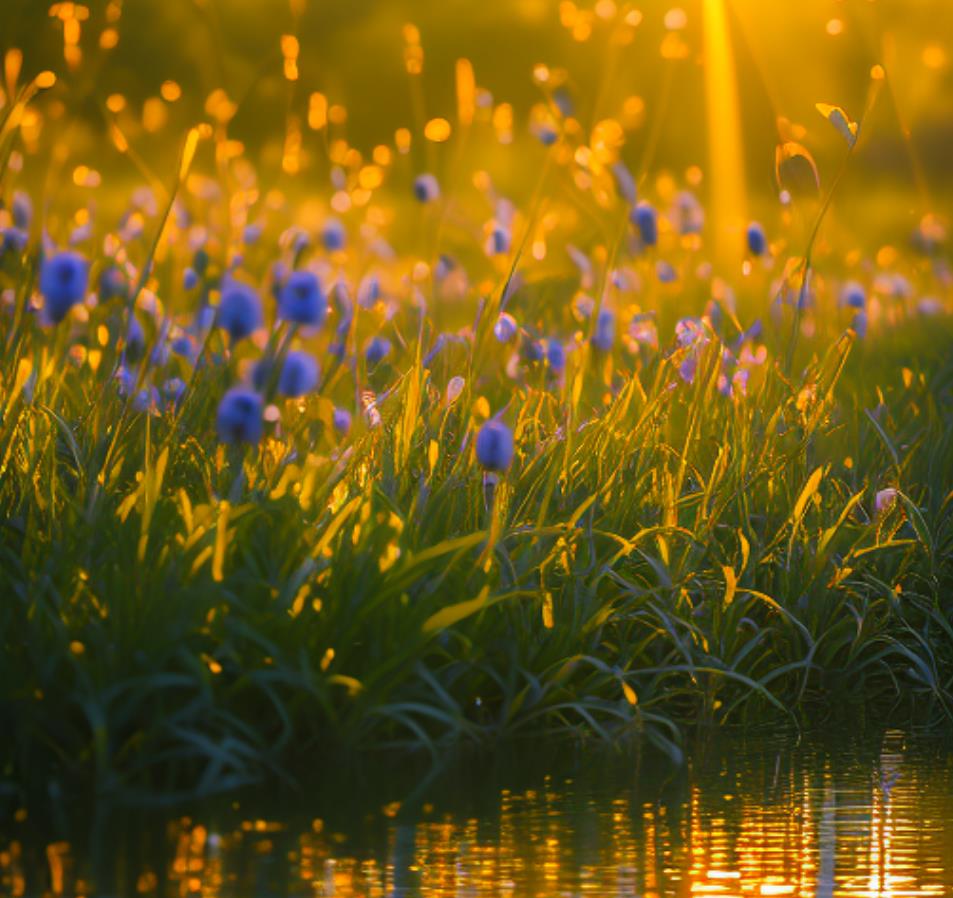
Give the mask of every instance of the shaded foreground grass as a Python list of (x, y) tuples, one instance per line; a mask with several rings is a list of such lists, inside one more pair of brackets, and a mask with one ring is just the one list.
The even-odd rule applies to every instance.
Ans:
[(938, 725), (953, 714), (953, 375), (948, 326), (932, 321), (854, 347), (850, 332), (788, 379), (779, 363), (765, 364), (741, 402), (718, 392), (720, 343), (710, 339), (691, 385), (678, 379), (679, 352), (651, 356), (599, 413), (586, 392), (602, 359), (588, 350), (576, 354), (561, 391), (522, 386), (512, 395), (518, 463), (496, 483), (481, 474), (472, 457), (475, 397), (468, 386), (493, 359), (477, 328), (462, 396), (449, 403), (420, 358), (377, 405), (382, 424), (361, 430), (348, 452), (314, 453), (330, 404), (315, 396), (296, 419), (298, 430), (245, 452), (215, 444), (212, 411), (226, 376), (221, 366), (200, 366), (182, 408), (141, 416), (109, 386), (110, 359), (95, 377), (75, 378), (34, 326), (36, 376), (26, 385), (15, 376), (30, 339), (7, 343), (2, 392), (0, 508), (0, 713), (2, 778), (28, 783), (95, 774), (98, 789), (214, 791), (293, 771), (324, 751), (403, 746), (438, 752), (450, 744), (490, 745), (523, 735), (563, 734), (617, 740), (642, 734), (675, 756), (685, 725), (846, 714), (851, 705)]

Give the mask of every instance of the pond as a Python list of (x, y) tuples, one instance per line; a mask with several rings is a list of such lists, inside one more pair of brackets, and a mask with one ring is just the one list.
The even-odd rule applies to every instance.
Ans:
[(325, 777), (323, 786), (198, 805), (187, 814), (65, 808), (42, 820), (21, 810), (0, 839), (0, 895), (311, 896), (645, 896), (933, 896), (953, 896), (953, 752), (948, 742), (888, 731), (875, 737), (795, 738), (784, 736), (710, 739), (690, 750), (685, 765), (577, 749), (521, 759), (460, 765), (429, 781), (376, 772)]

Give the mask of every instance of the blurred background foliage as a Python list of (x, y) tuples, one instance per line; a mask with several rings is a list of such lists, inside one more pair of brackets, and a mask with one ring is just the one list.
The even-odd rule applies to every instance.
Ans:
[[(367, 152), (405, 126), (416, 133), (431, 116), (453, 117), (455, 106), (454, 63), (462, 56), (472, 61), (478, 83), (496, 103), (512, 103), (516, 134), (524, 132), (529, 108), (542, 98), (531, 74), (536, 63), (566, 70), (575, 113), (584, 129), (609, 116), (619, 116), (626, 98), (637, 97), (642, 103), (623, 155), (635, 170), (645, 161), (680, 174), (691, 165), (706, 167), (708, 147), (704, 102), (703, 0), (625, 2), (621, 0), (249, 0), (90, 0), (84, 5), (28, 0), (3, 0), (1, 45), (23, 50), (25, 75), (52, 68), (61, 80), (38, 107), (47, 128), (69, 120), (66, 140), (36, 142), (61, 155), (56, 162), (93, 165), (115, 181), (137, 174), (103, 137), (107, 132), (107, 101), (124, 104), (115, 117), (142, 157), (155, 171), (169, 171), (172, 148), (192, 124), (208, 117), (208, 97), (221, 88), (238, 106), (229, 134), (241, 142), (263, 178), (281, 179), (282, 145), (290, 120), (303, 123), (305, 159), (321, 140), (306, 127), (310, 96), (318, 91), (347, 115), (336, 127), (351, 145)], [(838, 136), (814, 111), (815, 102), (835, 103), (860, 116), (874, 64), (886, 67), (888, 88), (868, 122), (866, 139), (838, 204), (843, 215), (857, 210), (874, 189), (910, 200), (890, 205), (891, 222), (907, 230), (950, 195), (949, 149), (953, 142), (953, 87), (950, 62), (953, 5), (945, 0), (726, 0), (739, 92), (747, 184), (750, 195), (775, 200), (774, 157), (779, 115), (806, 128), (802, 135), (828, 179), (843, 148)], [(422, 78), (406, 74), (407, 22), (416, 25), (423, 54)], [(520, 154), (499, 153), (495, 175), (518, 183), (523, 174)], [(621, 46), (610, 38), (621, 16), (634, 11), (638, 22), (630, 42)], [(298, 41), (297, 78), (289, 81), (283, 68), (283, 35)], [(435, 167), (434, 148), (419, 140), (410, 153), (415, 168)], [(63, 57), (69, 18), (80, 19), (72, 66)], [(25, 176), (35, 180), (49, 172), (48, 162), (42, 153)], [(309, 188), (307, 164), (299, 185)]]

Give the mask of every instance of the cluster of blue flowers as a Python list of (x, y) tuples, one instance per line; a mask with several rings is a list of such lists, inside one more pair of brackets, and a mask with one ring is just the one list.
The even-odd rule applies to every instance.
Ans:
[[(217, 415), (218, 438), (226, 444), (257, 444), (280, 415), (267, 413), (279, 396), (299, 403), (324, 390), (342, 368), (348, 371), (368, 425), (380, 422), (379, 403), (400, 375), (399, 364), (419, 356), (425, 366), (446, 365), (450, 375), (457, 346), (476, 347), (476, 327), (434, 333), (428, 348), (417, 355), (398, 326), (388, 326), (404, 302), (426, 317), (427, 299), (394, 250), (371, 228), (349, 236), (347, 223), (329, 215), (313, 233), (290, 227), (278, 240), (284, 256), (271, 267), (270, 294), (254, 286), (243, 256), (264, 251), (271, 236), (263, 219), (244, 223), (239, 247), (226, 261), (217, 260), (207, 235), (195, 244), (179, 281), (195, 310), (187, 322), (155, 311), (156, 299), (147, 300), (141, 285), (149, 281), (124, 258), (111, 257), (94, 266), (76, 249), (55, 250), (44, 235), (38, 275), (38, 320), (51, 327), (63, 323), (78, 304), (92, 307), (116, 300), (123, 311), (122, 349), (115, 376), (120, 394), (143, 413), (179, 408), (188, 395), (191, 368), (221, 362), (229, 367)], [(564, 250), (578, 277), (578, 288), (567, 309), (538, 309), (526, 298), (520, 270), (508, 282), (490, 331), (497, 347), (489, 382), (532, 382), (561, 390), (583, 349), (609, 372), (608, 389), (619, 389), (619, 372), (659, 353), (658, 317), (635, 302), (654, 279), (660, 290), (693, 278), (711, 293), (700, 316), (679, 318), (668, 353), (681, 380), (692, 382), (706, 346), (719, 341), (719, 389), (727, 396), (744, 395), (752, 375), (765, 360), (760, 318), (742, 331), (731, 287), (716, 282), (708, 263), (679, 247), (699, 247), (706, 216), (690, 190), (670, 191), (664, 206), (639, 197), (634, 177), (619, 160), (609, 167), (617, 198), (628, 219), (627, 242), (599, 297), (593, 295), (599, 260), (567, 242)], [(794, 286), (786, 274), (769, 280), (784, 239), (771, 243), (762, 223), (753, 220), (744, 231), (744, 276), (759, 277), (774, 301), (769, 309), (776, 317), (785, 303), (811, 309), (819, 294), (811, 277)], [(836, 307), (861, 338), (870, 325), (872, 294), (909, 300), (914, 290), (901, 274), (882, 272), (865, 285), (859, 278), (836, 284)], [(492, 193), (493, 216), (483, 224), (482, 257), (501, 277), (514, 253), (514, 205)], [(499, 414), (479, 426), (474, 443), (476, 459), (486, 471), (500, 473), (510, 469), (515, 455), (514, 435)], [(474, 294), (467, 263), (444, 251), (426, 269), (438, 304)], [(0, 260), (28, 254), (33, 206), (26, 194), (15, 192), (0, 238)], [(415, 176), (408, 192), (422, 206), (442, 210), (451, 204), (433, 173)], [(132, 213), (124, 218), (119, 233), (128, 244), (141, 238), (141, 214), (156, 214), (156, 201), (144, 190), (133, 193)], [(354, 429), (346, 398), (325, 418), (335, 439), (342, 440)], [(343, 262), (358, 252), (381, 263), (351, 282)], [(556, 119), (532, 125), (545, 147), (563, 138)], [(357, 315), (363, 311), (378, 323), (377, 332), (358, 331)], [(938, 311), (941, 303), (927, 296), (915, 306), (924, 315)], [(324, 342), (324, 366), (308, 347)], [(72, 246), (89, 239), (88, 228), (73, 235)], [(568, 95), (553, 95), (559, 110), (571, 103)], [(448, 404), (461, 391), (447, 387)], [(387, 277), (389, 264), (403, 273)], [(177, 216), (188, 224), (188, 214), (178, 209)]]

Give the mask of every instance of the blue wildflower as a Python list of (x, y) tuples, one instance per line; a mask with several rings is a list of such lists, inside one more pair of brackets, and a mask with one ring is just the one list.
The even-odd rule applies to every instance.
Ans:
[(630, 213), (630, 220), (638, 229), (641, 242), (646, 246), (654, 246), (658, 240), (658, 231), (657, 212), (651, 204), (645, 201), (640, 201)]
[(100, 301), (104, 302), (116, 297), (121, 297), (126, 295), (127, 289), (127, 281), (121, 269), (114, 265), (109, 265), (101, 271), (98, 282), (99, 290), (98, 289)]
[(33, 216), (33, 209), (32, 202), (28, 194), (22, 191), (15, 191), (12, 201), (11, 208), (14, 226), (19, 229), (28, 230)]
[(607, 309), (602, 309), (599, 313), (596, 322), (596, 327), (591, 339), (592, 344), (600, 351), (607, 352), (611, 350), (614, 341), (615, 331), (615, 318), (611, 310)]
[(552, 146), (557, 140), (559, 135), (557, 130), (551, 125), (544, 123), (535, 126), (535, 133), (538, 140), (545, 146)]
[(691, 317), (684, 317), (677, 321), (675, 327), (675, 334), (677, 342), (680, 347), (686, 347), (695, 345), (704, 339), (704, 329), (699, 319)]
[(760, 338), (763, 331), (763, 325), (761, 319), (755, 319), (749, 328), (746, 329), (739, 339), (740, 342), (749, 341), (754, 341)]
[(428, 369), (436, 357), (443, 349), (447, 343), (447, 334), (441, 333), (436, 338), (433, 345), (426, 355), (423, 360), (423, 366)]
[(741, 368), (736, 370), (732, 378), (732, 392), (741, 395), (747, 395), (748, 382), (750, 377), (750, 370), (746, 368)]
[(477, 435), (476, 442), (476, 455), (481, 466), (490, 471), (506, 471), (512, 463), (514, 452), (514, 443), (512, 431), (502, 422), (492, 419), (483, 424)]
[(868, 317), (866, 311), (861, 309), (854, 314), (851, 326), (858, 338), (862, 339), (866, 336), (868, 328)]
[(243, 241), (246, 245), (254, 245), (259, 241), (262, 235), (263, 229), (261, 223), (253, 223), (245, 226), (242, 237)]
[(10, 252), (16, 255), (22, 255), (29, 241), (29, 235), (25, 230), (16, 227), (0, 228), (0, 255)]
[(329, 218), (325, 223), (322, 230), (322, 242), (326, 250), (331, 251), (336, 251), (344, 248), (346, 240), (346, 232), (342, 223), (337, 218)]
[(237, 341), (250, 335), (262, 325), (263, 321), (261, 302), (257, 292), (251, 287), (239, 282), (231, 282), (223, 290), (218, 311), (218, 325), (229, 332), (232, 340)]
[(547, 340), (546, 351), (546, 359), (551, 369), (558, 374), (563, 372), (565, 368), (566, 360), (565, 348), (559, 340), (552, 339)]
[(235, 444), (245, 442), (255, 444), (260, 441), (263, 431), (263, 402), (259, 394), (244, 387), (235, 387), (226, 392), (219, 405), (217, 416), (217, 428), (220, 441), (229, 444)]
[(581, 291), (574, 296), (571, 306), (574, 316), (581, 320), (588, 320), (591, 316), (595, 308), (595, 300), (588, 294)]
[(288, 278), (281, 290), (278, 306), (279, 317), (290, 322), (304, 325), (319, 326), (324, 322), (327, 314), (327, 301), (318, 279), (311, 271), (299, 270), (293, 272)]
[(681, 191), (676, 197), (674, 207), (674, 216), (679, 232), (683, 234), (701, 233), (705, 219), (704, 210), (695, 195), (689, 191)]
[(348, 433), (351, 427), (352, 419), (350, 412), (343, 408), (335, 408), (332, 416), (332, 420), (334, 428), (339, 434), (344, 435)]
[(568, 90), (565, 86), (559, 86), (553, 92), (552, 97), (553, 101), (563, 116), (568, 117), (574, 114), (574, 105), (573, 100)]
[(176, 377), (168, 379), (163, 385), (162, 392), (166, 398), (169, 405), (176, 406), (181, 402), (187, 388), (187, 384), (181, 378)]
[(664, 260), (659, 260), (656, 265), (656, 273), (660, 282), (665, 283), (671, 283), (677, 280), (678, 275), (674, 267), (668, 262)]
[(343, 358), (347, 352), (347, 343), (352, 321), (352, 316), (349, 311), (347, 315), (340, 320), (335, 330), (336, 339), (329, 344), (328, 351), (337, 356)]
[(365, 351), (365, 357), (368, 365), (375, 366), (387, 356), (391, 350), (391, 343), (387, 338), (375, 336), (369, 342)]
[(274, 358), (271, 356), (265, 356), (254, 363), (251, 369), (250, 381), (254, 389), (258, 391), (265, 391), (271, 374), (274, 369)]
[(191, 291), (199, 284), (199, 275), (193, 267), (188, 267), (183, 274), (183, 286), (186, 291)]
[(134, 364), (140, 360), (144, 352), (146, 343), (144, 331), (135, 314), (131, 314), (126, 334), (125, 349), (125, 353), (127, 361)]
[(612, 165), (611, 170), (616, 186), (618, 192), (622, 198), (626, 200), (629, 204), (635, 204), (637, 200), (637, 191), (635, 182), (632, 175), (626, 166), (621, 160)]
[(309, 247), (311, 241), (309, 236), (304, 230), (298, 230), (294, 235), (292, 243), (293, 256), (298, 257)]
[(541, 341), (534, 339), (526, 339), (523, 344), (522, 350), (524, 358), (529, 362), (541, 362), (545, 357), (545, 351)]
[(317, 362), (309, 353), (301, 351), (289, 351), (286, 357), (279, 380), (278, 387), (279, 392), (288, 397), (297, 398), (312, 392), (317, 386), (319, 378), (319, 367)]
[(132, 404), (134, 410), (140, 413), (156, 411), (160, 399), (158, 390), (153, 386), (148, 386), (140, 390), (133, 399)]
[(793, 299), (796, 306), (802, 310), (810, 307), (814, 304), (815, 294), (813, 287), (814, 276), (813, 275), (813, 269), (809, 269), (804, 279), (802, 288), (794, 294)]
[(204, 305), (197, 310), (194, 321), (193, 329), (200, 334), (208, 330), (214, 322), (216, 310), (212, 307), (208, 305)]
[(766, 252), (767, 246), (767, 242), (764, 230), (760, 223), (756, 222), (751, 222), (748, 227), (746, 233), (747, 246), (751, 254), (755, 256), (761, 256)]
[(125, 398), (129, 396), (136, 383), (136, 376), (127, 368), (121, 365), (117, 370), (115, 376), (117, 383), (117, 391), (120, 397)]
[(718, 300), (712, 299), (705, 305), (705, 314), (709, 321), (712, 328), (716, 333), (720, 334), (724, 323), (725, 315), (722, 305)]
[(487, 255), (502, 255), (508, 253), (510, 246), (510, 236), (507, 230), (499, 225), (495, 225), (492, 230), (487, 241)]
[(79, 254), (72, 251), (64, 251), (44, 260), (40, 271), (39, 288), (45, 300), (45, 309), (48, 319), (55, 324), (65, 318), (71, 307), (83, 299), (87, 288), (89, 268), (87, 261)]
[(691, 351), (683, 359), (678, 368), (679, 374), (686, 383), (692, 384), (695, 377), (698, 361), (697, 355), (695, 351)]
[(271, 287), (271, 292), (277, 302), (280, 298), (281, 293), (289, 273), (288, 268), (285, 262), (278, 260), (272, 264), (270, 271)]
[(840, 295), (840, 301), (842, 305), (852, 308), (859, 309), (864, 309), (866, 302), (866, 294), (863, 286), (853, 280), (844, 285)]
[(358, 304), (363, 308), (371, 308), (381, 296), (380, 281), (376, 274), (371, 273), (365, 276), (360, 283), (358, 290)]
[(516, 335), (518, 330), (518, 326), (516, 321), (513, 316), (505, 312), (501, 312), (493, 329), (494, 335), (500, 343), (508, 343), (512, 341)]
[(149, 356), (149, 362), (150, 366), (158, 368), (165, 366), (169, 359), (170, 351), (169, 345), (163, 335), (156, 342)]
[(333, 287), (331, 291), (331, 296), (341, 320), (348, 323), (348, 328), (353, 315), (353, 305), (346, 284), (339, 280)]
[(416, 198), (419, 202), (424, 203), (432, 202), (438, 198), (440, 194), (439, 184), (433, 175), (425, 173), (420, 175), (414, 180), (413, 191)]
[(453, 257), (447, 254), (441, 254), (435, 266), (434, 272), (437, 281), (442, 281), (452, 272), (458, 267)]

